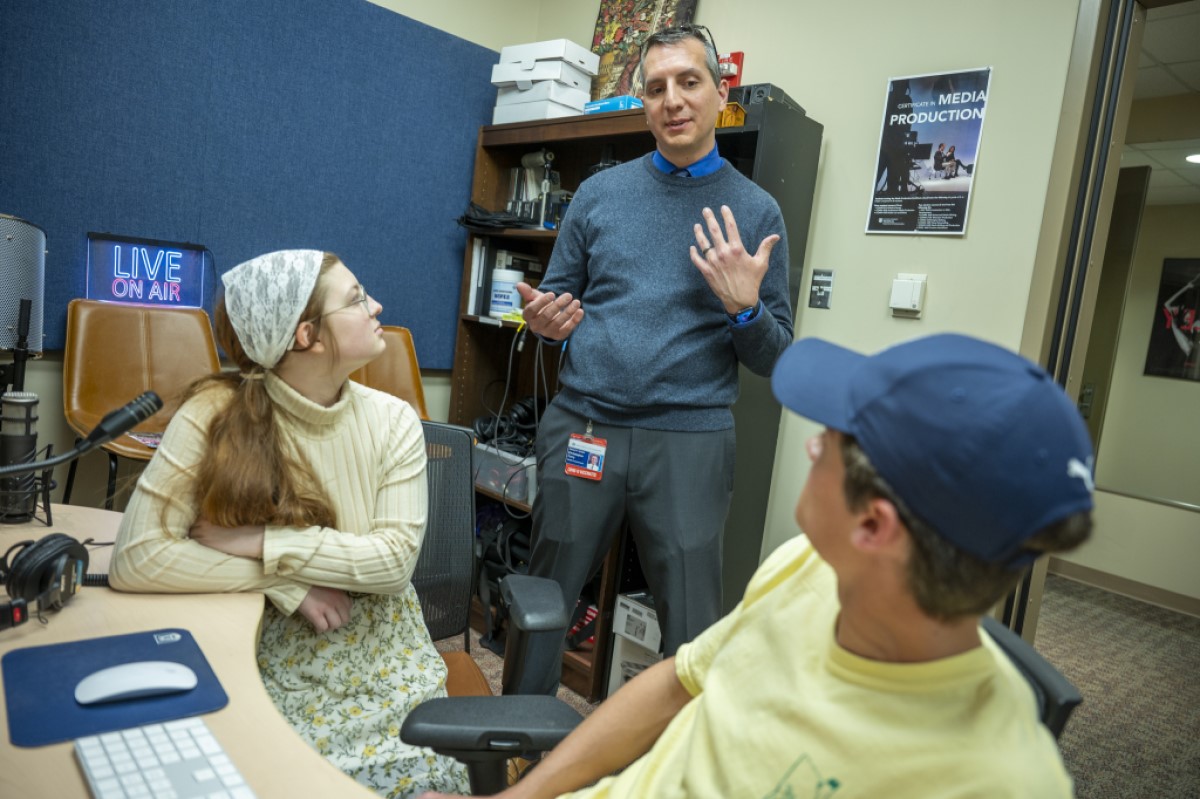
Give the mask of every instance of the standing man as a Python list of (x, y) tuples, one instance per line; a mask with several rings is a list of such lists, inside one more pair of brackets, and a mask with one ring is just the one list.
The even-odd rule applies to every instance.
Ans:
[[(534, 543), (529, 573), (557, 580), (570, 603), (601, 565), (623, 520), (627, 521), (654, 599), (667, 656), (720, 618), (722, 537), (733, 484), (734, 436), (731, 406), (738, 396), (738, 362), (765, 377), (793, 337), (787, 282), (788, 258), (783, 218), (776, 201), (717, 154), (715, 127), (729, 90), (719, 75), (715, 48), (702, 27), (682, 26), (651, 35), (642, 53), (644, 111), (657, 145), (653, 153), (590, 177), (573, 196), (540, 291), (519, 283), (529, 328), (543, 340), (564, 341), (567, 354), (561, 390), (542, 419), (537, 438), (539, 490), (533, 511)], [(561, 672), (561, 652), (531, 652), (530, 674), (546, 675), (540, 689), (553, 694)], [(599, 454), (600, 471), (586, 469), (590, 454)]]

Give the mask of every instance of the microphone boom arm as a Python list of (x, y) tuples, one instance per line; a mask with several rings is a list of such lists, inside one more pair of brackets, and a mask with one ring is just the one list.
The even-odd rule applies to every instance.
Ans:
[(124, 406), (107, 414), (88, 436), (69, 451), (45, 460), (36, 462), (0, 466), (0, 476), (22, 475), (41, 471), (75, 459), (125, 433), (160, 410), (163, 405), (161, 398), (154, 391), (146, 391)]

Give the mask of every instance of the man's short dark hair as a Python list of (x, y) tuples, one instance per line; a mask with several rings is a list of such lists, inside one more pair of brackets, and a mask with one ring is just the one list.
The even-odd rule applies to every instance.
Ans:
[[(868, 501), (877, 498), (886, 500), (894, 506), (912, 541), (912, 553), (906, 570), (909, 588), (922, 611), (931, 617), (947, 621), (962, 617), (986, 613), (1013, 588), (1023, 574), (1004, 563), (987, 562), (953, 545), (912, 513), (903, 501), (877, 472), (867, 456), (852, 436), (841, 434), (841, 451), (845, 468), (844, 495), (851, 510), (861, 510)], [(1091, 534), (1092, 522), (1090, 510), (1070, 515), (1043, 528), (1025, 542), (1024, 549), (1045, 553), (1066, 551), (1084, 542)]]
[(720, 85), (721, 78), (718, 63), (718, 57), (712, 36), (706, 27), (689, 24), (666, 28), (650, 35), (643, 45), (639, 62), (639, 70), (642, 74), (644, 81), (644, 62), (647, 55), (653, 47), (676, 45), (689, 39), (695, 39), (704, 46), (706, 67), (716, 86)]

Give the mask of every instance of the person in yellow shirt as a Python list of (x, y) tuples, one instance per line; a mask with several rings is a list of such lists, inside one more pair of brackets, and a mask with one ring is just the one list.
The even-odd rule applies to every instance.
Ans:
[(224, 294), (213, 315), (218, 338), (237, 370), (201, 379), (188, 390), (155, 455), (138, 482), (121, 522), (110, 568), (110, 584), (118, 590), (144, 592), (262, 592), (269, 601), (262, 623), (257, 660), (267, 692), (296, 732), (347, 774), (386, 797), (408, 797), (429, 789), (460, 790), (466, 786), (465, 769), (450, 759), (401, 742), (397, 733), (408, 710), (426, 699), (445, 695), (446, 667), (431, 641), (410, 579), (418, 558), (427, 519), (426, 455), (420, 419), (406, 402), (347, 380), (350, 374), (385, 351), (377, 304), (335, 254), (312, 250), (268, 252), (223, 274)]
[(1036, 556), (1077, 546), (1091, 534), (1092, 448), (1078, 411), (1047, 373), (1018, 355), (973, 338), (948, 334), (916, 339), (868, 357), (815, 338), (797, 341), (783, 354), (772, 375), (775, 395), (786, 407), (826, 427), (806, 444), (812, 467), (795, 509), (803, 534), (779, 547), (758, 569), (736, 609), (689, 644), (622, 687), (521, 781), (501, 795), (508, 799), (570, 795), (578, 797), (793, 797), (797, 799), (1000, 797), (1071, 797), (1073, 789), (1050, 732), (1040, 724), (1032, 689), (980, 627), (981, 616), (1009, 591)]

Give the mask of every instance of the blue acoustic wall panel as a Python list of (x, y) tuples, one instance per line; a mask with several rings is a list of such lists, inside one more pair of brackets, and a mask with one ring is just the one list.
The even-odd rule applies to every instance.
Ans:
[(495, 96), (488, 77), (498, 54), (361, 0), (104, 0), (3, 0), (0, 17), (0, 212), (27, 219), (47, 231), (45, 349), (63, 347), (67, 302), (86, 293), (86, 234), (91, 231), (207, 245), (218, 274), (263, 251), (294, 247), (336, 251), (384, 307), (383, 322), (411, 327), (423, 367), (451, 368), (465, 237), (454, 222), (468, 204), (477, 130), (488, 121)]

